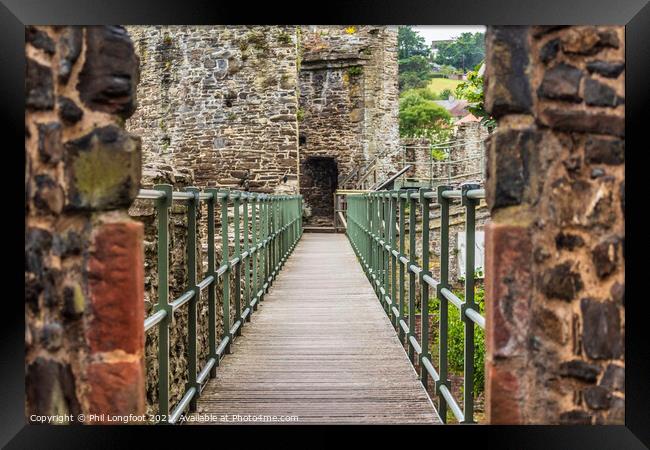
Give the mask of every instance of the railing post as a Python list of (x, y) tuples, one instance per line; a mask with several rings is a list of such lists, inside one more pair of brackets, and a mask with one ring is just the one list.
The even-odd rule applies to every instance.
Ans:
[(422, 215), (422, 270), (419, 275), (419, 279), (421, 290), (421, 334), (420, 375), (421, 381), (426, 390), (428, 379), (428, 373), (423, 364), (422, 359), (426, 358), (430, 360), (429, 343), (429, 284), (424, 281), (424, 275), (432, 276), (429, 267), (429, 239), (430, 229), (429, 224), (430, 204), (430, 200), (425, 194), (432, 190), (428, 188), (421, 188), (419, 191)]
[(244, 266), (244, 304), (249, 308), (249, 312), (246, 318), (246, 321), (250, 322), (252, 316), (251, 299), (251, 280), (250, 267), (251, 259), (249, 240), (249, 213), (248, 208), (249, 198), (249, 194), (242, 194), (243, 212), (243, 252), (247, 254), (245, 261), (240, 261)]
[(222, 246), (222, 264), (228, 266), (223, 276), (223, 290), (222, 295), (223, 315), (222, 319), (223, 327), (223, 332), (222, 339), (228, 337), (229, 341), (225, 348), (225, 353), (230, 355), (231, 351), (232, 336), (230, 326), (230, 279), (232, 271), (229, 260), (229, 247), (228, 224), (228, 207), (229, 189), (220, 190), (221, 204)]
[(448, 279), (449, 275), (449, 210), (450, 200), (442, 196), (444, 191), (452, 189), (450, 186), (438, 186), (437, 190), (441, 224), (440, 229), (440, 279), (436, 290), (436, 294), (439, 301), (440, 308), (439, 315), (439, 370), (440, 380), (436, 382), (436, 390), (439, 400), (439, 405), (438, 412), (443, 423), (446, 423), (447, 411), (447, 402), (440, 392), (440, 387), (444, 385), (450, 390), (450, 382), (448, 378), (448, 300), (441, 292), (444, 287), (448, 289), (449, 285)]
[(253, 253), (252, 264), (252, 281), (253, 291), (252, 295), (253, 299), (257, 299), (254, 304), (253, 310), (250, 312), (257, 310), (259, 303), (259, 298), (257, 298), (259, 290), (258, 268), (260, 263), (260, 250), (258, 246), (258, 236), (260, 227), (259, 224), (259, 213), (260, 209), (259, 202), (259, 195), (251, 192), (250, 197), (252, 201), (251, 203), (252, 241), (252, 249)]
[(388, 297), (388, 282), (389, 278), (388, 273), (389, 269), (388, 264), (389, 264), (388, 251), (385, 246), (389, 245), (390, 238), (388, 234), (388, 198), (385, 192), (380, 194), (381, 201), (381, 220), (379, 224), (381, 227), (382, 238), (384, 242), (381, 247), (382, 265), (382, 269), (381, 271), (384, 290), (384, 294), (381, 302), (389, 318), (391, 315), (390, 305), (386, 301), (386, 297)]
[(208, 359), (214, 358), (216, 362), (210, 371), (210, 378), (216, 377), (216, 369), (220, 359), (216, 353), (217, 344), (216, 329), (216, 289), (217, 283), (215, 245), (216, 238), (215, 229), (215, 205), (218, 201), (218, 189), (214, 188), (206, 188), (205, 192), (212, 195), (207, 204), (207, 230), (208, 234), (207, 238), (208, 256), (208, 276), (213, 276), (213, 281), (208, 287), (208, 334), (209, 350)]
[[(415, 304), (416, 290), (416, 279), (414, 271), (409, 266), (417, 264), (416, 249), (416, 222), (417, 200), (411, 196), (417, 193), (417, 190), (408, 190), (407, 192), (409, 203), (409, 265), (408, 269), (409, 279), (409, 333), (407, 340), (412, 336), (417, 339), (415, 335), (415, 314), (416, 308)], [(409, 358), (413, 364), (415, 360), (415, 349), (409, 343), (408, 350)]]
[[(392, 191), (389, 191), (390, 227), (390, 246), (391, 250), (390, 254), (391, 274), (391, 305), (397, 305), (397, 265), (398, 261), (397, 258), (393, 252), (397, 251), (396, 238), (396, 226), (397, 202), (396, 193)], [(401, 318), (401, 313), (397, 315), (394, 314), (394, 325), (399, 327), (399, 321)]]
[(464, 415), (465, 419), (463, 423), (475, 423), (473, 416), (474, 412), (473, 398), (474, 392), (474, 334), (475, 328), (474, 323), (465, 313), (468, 308), (476, 310), (474, 287), (475, 283), (474, 279), (475, 273), (475, 208), (478, 201), (467, 197), (467, 191), (480, 188), (478, 184), (468, 183), (461, 185), (462, 199), (462, 203), (465, 207), (466, 211), (465, 234), (466, 253), (465, 264), (465, 301), (461, 310), (461, 317), (464, 323), (465, 332), (464, 357)]
[[(406, 256), (405, 249), (405, 237), (406, 233), (405, 224), (405, 215), (406, 199), (402, 197), (400, 192), (398, 189), (399, 209), (399, 252), (400, 256)], [(400, 319), (404, 320), (405, 296), (405, 267), (401, 260), (399, 262), (399, 307)], [(399, 337), (403, 344), (406, 342), (406, 336), (401, 326), (399, 328)]]
[[(234, 243), (234, 259), (239, 261), (235, 264), (234, 271), (234, 301), (235, 313), (234, 322), (236, 323), (240, 321), (242, 312), (241, 297), (241, 270), (242, 264), (241, 253), (240, 230), (240, 213), (239, 209), (240, 205), (240, 193), (231, 194), (233, 201)], [(237, 336), (241, 336), (241, 330), (243, 326), (243, 321), (235, 332)]]
[(197, 305), (200, 294), (200, 288), (197, 284), (197, 261), (196, 257), (197, 239), (197, 209), (199, 205), (199, 189), (195, 187), (187, 187), (184, 190), (193, 194), (193, 198), (187, 201), (187, 269), (188, 290), (193, 288), (194, 294), (188, 302), (188, 356), (187, 367), (188, 379), (186, 387), (186, 391), (195, 387), (196, 393), (190, 401), (189, 411), (196, 411), (196, 402), (201, 390), (197, 378), (198, 353), (197, 350)]
[[(159, 370), (158, 375), (158, 412), (161, 416), (168, 417), (169, 413), (169, 327), (172, 320), (173, 309), (169, 302), (169, 232), (168, 228), (169, 220), (169, 209), (172, 203), (172, 185), (156, 185), (153, 189), (164, 192), (165, 196), (156, 200), (156, 205), (158, 224), (158, 244), (157, 253), (158, 281), (158, 301), (155, 308), (156, 312), (162, 310), (166, 312), (164, 319), (160, 321), (158, 329), (159, 334), (158, 357)], [(162, 423), (168, 423), (166, 419)]]

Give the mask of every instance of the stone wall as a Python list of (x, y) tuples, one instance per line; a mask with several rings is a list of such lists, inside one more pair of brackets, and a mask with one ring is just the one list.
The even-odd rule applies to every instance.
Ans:
[(624, 423), (624, 136), (624, 58), (625, 52), (624, 27), (487, 27), (486, 108), (499, 120), (498, 131), (489, 139), (487, 191), (492, 223), (487, 227), (486, 272), (487, 323), (487, 412), (490, 423), (526, 423), (563, 424)]
[[(300, 188), (305, 198), (306, 205), (319, 204), (320, 192), (311, 192), (313, 177), (302, 176), (313, 157), (327, 157), (335, 159), (339, 184), (354, 170), (367, 163), (376, 155), (399, 150), (397, 64), (397, 27), (373, 26), (309, 26), (301, 28), (300, 100), (300, 156), (301, 178)], [(384, 157), (379, 159), (377, 181), (381, 181), (397, 169), (391, 158)], [(309, 221), (319, 221), (321, 217), (315, 216)]]
[[(136, 414), (144, 412), (143, 311), (141, 307), (143, 279), (142, 242), (142, 225), (131, 221), (125, 212), (138, 191), (141, 172), (140, 139), (122, 129), (121, 125), (135, 110), (135, 92), (138, 79), (138, 61), (131, 41), (122, 27), (30, 27), (26, 27), (25, 200), (25, 317), (26, 415), (85, 414)], [(89, 415), (88, 422), (98, 422)]]
[(298, 178), (297, 153), (298, 149), (297, 36), (296, 28), (289, 26), (128, 26), (128, 30), (132, 37), (141, 60), (141, 81), (138, 87), (139, 108), (127, 124), (127, 129), (142, 136), (145, 164), (165, 162), (177, 168), (193, 169), (196, 186), (228, 186), (236, 189), (269, 192), (297, 192)]

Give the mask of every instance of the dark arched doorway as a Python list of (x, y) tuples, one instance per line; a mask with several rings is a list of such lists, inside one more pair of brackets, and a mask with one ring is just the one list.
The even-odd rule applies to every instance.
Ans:
[(338, 170), (336, 160), (332, 157), (311, 156), (305, 159), (302, 165), (301, 170), (300, 189), (304, 199), (305, 204), (308, 208), (308, 212), (305, 225), (321, 227), (329, 227), (333, 226), (334, 205), (333, 200), (333, 195), (337, 188), (338, 180)]

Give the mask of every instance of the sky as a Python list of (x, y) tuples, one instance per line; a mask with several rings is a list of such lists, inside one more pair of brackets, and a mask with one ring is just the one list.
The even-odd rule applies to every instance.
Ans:
[(457, 37), (464, 32), (485, 32), (486, 27), (482, 25), (474, 26), (459, 26), (447, 25), (431, 26), (428, 25), (424, 26), (413, 26), (412, 28), (417, 31), (424, 37), (427, 44), (430, 44), (432, 40), (443, 40)]

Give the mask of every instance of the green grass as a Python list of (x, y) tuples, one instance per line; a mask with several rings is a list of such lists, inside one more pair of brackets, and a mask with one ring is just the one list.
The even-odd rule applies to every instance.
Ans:
[(456, 80), (444, 78), (434, 78), (430, 80), (430, 81), (427, 87), (431, 91), (437, 94), (445, 89), (449, 89), (453, 92), (458, 84), (461, 83), (461, 80)]

